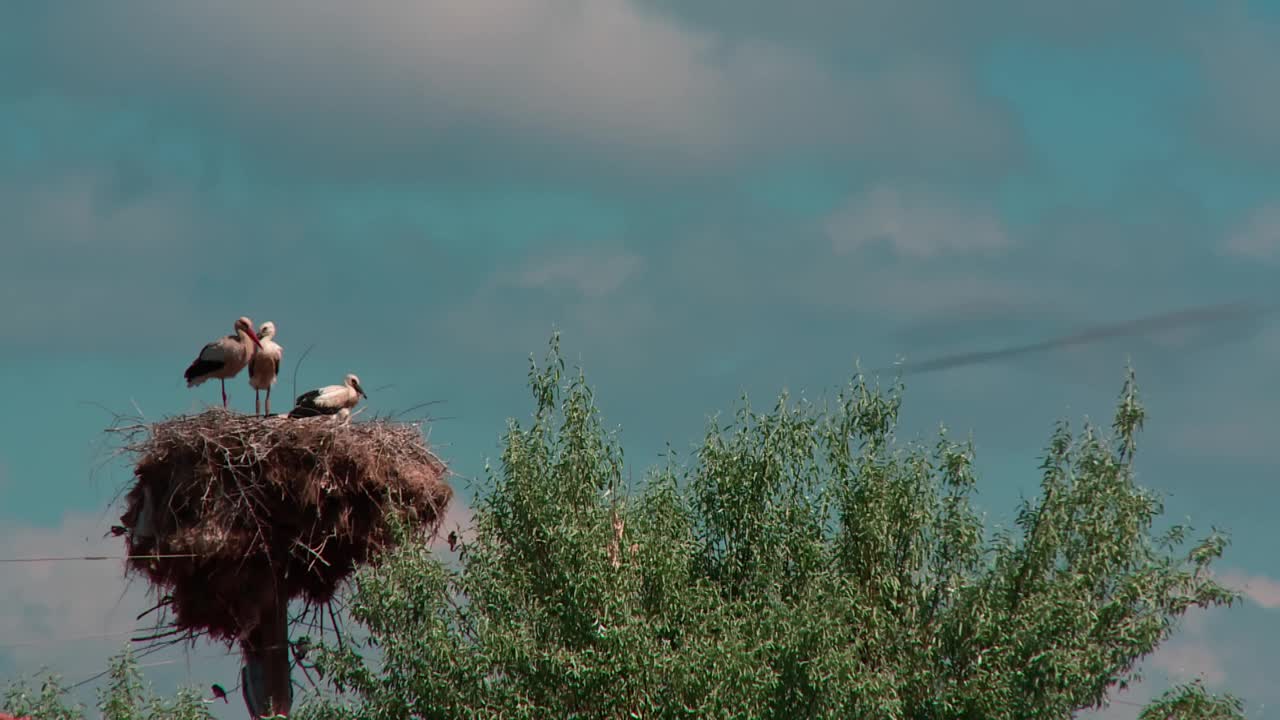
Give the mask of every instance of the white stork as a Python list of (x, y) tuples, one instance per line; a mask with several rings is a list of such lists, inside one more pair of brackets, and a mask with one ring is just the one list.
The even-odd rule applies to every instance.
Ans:
[[(260, 342), (249, 363), (249, 385), (255, 389), (255, 414), (262, 411), (264, 415), (270, 415), (270, 395), (272, 386), (276, 383), (283, 352), (283, 348), (273, 340), (276, 330), (274, 323), (268, 320), (259, 328), (258, 335)], [(261, 406), (260, 391), (266, 390), (265, 411)]]
[(332, 385), (310, 391), (297, 397), (294, 409), (289, 413), (289, 417), (296, 418), (338, 414), (344, 410), (348, 411), (358, 403), (360, 397), (368, 398), (355, 374), (346, 374), (343, 385)]
[(252, 322), (248, 317), (240, 317), (235, 323), (235, 333), (205, 345), (196, 358), (186, 370), (184, 374), (188, 387), (197, 386), (210, 379), (219, 379), (222, 387), (222, 396), (224, 408), (228, 407), (224, 380), (235, 376), (250, 362), (255, 346), (261, 349), (261, 344), (254, 330)]

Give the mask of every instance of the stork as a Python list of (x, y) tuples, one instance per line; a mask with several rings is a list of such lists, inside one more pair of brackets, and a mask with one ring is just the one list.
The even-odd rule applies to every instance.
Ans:
[(289, 413), (289, 417), (296, 418), (310, 417), (318, 415), (333, 415), (345, 410), (349, 412), (358, 402), (360, 397), (368, 398), (355, 374), (346, 374), (343, 385), (331, 385), (304, 393), (296, 398), (294, 409)]
[[(272, 386), (276, 383), (282, 356), (283, 348), (273, 340), (276, 330), (274, 323), (268, 320), (260, 328), (258, 332), (260, 343), (249, 364), (249, 385), (255, 389), (255, 414), (262, 411), (264, 415), (270, 415), (270, 395)], [(262, 390), (266, 390), (265, 410), (262, 410), (260, 394)]]
[(250, 362), (255, 346), (260, 350), (262, 346), (254, 330), (252, 322), (248, 317), (240, 317), (235, 323), (235, 333), (206, 344), (184, 374), (188, 387), (197, 386), (210, 379), (220, 379), (224, 409), (228, 406), (225, 388), (225, 380), (235, 376)]

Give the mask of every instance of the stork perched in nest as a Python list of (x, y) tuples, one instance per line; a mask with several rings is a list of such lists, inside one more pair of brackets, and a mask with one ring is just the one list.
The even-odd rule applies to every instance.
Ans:
[[(265, 415), (270, 415), (270, 396), (272, 386), (276, 383), (282, 356), (283, 348), (273, 340), (276, 332), (275, 324), (271, 321), (267, 321), (259, 328), (258, 335), (260, 342), (259, 348), (253, 355), (249, 365), (249, 385), (255, 389), (255, 414), (261, 412)], [(265, 408), (261, 407), (260, 391), (266, 390)]]
[(344, 409), (348, 413), (358, 402), (361, 397), (368, 398), (355, 374), (346, 374), (343, 385), (332, 385), (310, 391), (297, 397), (294, 408), (288, 415), (292, 418), (301, 418), (319, 415), (329, 415), (340, 414)]
[(222, 387), (223, 407), (227, 408), (227, 396), (225, 388), (225, 380), (234, 377), (249, 363), (255, 348), (261, 349), (261, 344), (250, 319), (246, 317), (241, 317), (234, 323), (235, 334), (218, 339), (205, 345), (196, 358), (185, 371), (184, 376), (188, 387), (195, 387), (210, 379), (219, 379)]

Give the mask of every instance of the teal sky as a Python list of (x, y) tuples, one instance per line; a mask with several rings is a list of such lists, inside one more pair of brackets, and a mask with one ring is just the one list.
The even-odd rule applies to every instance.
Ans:
[[(171, 3), (12, 4), (0, 9), (0, 365), (12, 411), (0, 417), (0, 557), (119, 551), (100, 537), (120, 511), (108, 506), (129, 471), (104, 459), (109, 411), (159, 418), (219, 401), (216, 385), (186, 390), (180, 374), (203, 343), (229, 331), (237, 315), (276, 322), (287, 355), (277, 403), (291, 397), (293, 363), (314, 345), (297, 378), (299, 392), (359, 372), (379, 413), (439, 399), (431, 437), (461, 476), (475, 476), (495, 453), (505, 417), (527, 415), (526, 362), (559, 327), (568, 357), (586, 367), (608, 423), (620, 425), (635, 476), (654, 463), (665, 442), (686, 451), (712, 412), (729, 409), (743, 390), (763, 404), (784, 387), (816, 398), (863, 367), (1035, 341), (1094, 325), (1216, 302), (1280, 300), (1280, 135), (1280, 3), (935, 1), (559, 0)], [(1266, 672), (1280, 663), (1280, 573), (1275, 444), (1280, 327), (1266, 314), (908, 378), (903, 435), (922, 438), (942, 423), (978, 445), (983, 505), (998, 523), (1037, 485), (1037, 460), (1055, 419), (1108, 418), (1128, 360), (1135, 365), (1150, 414), (1140, 453), (1140, 481), (1166, 494), (1170, 517), (1232, 532), (1222, 573), (1247, 590), (1242, 606), (1191, 618), (1180, 637), (1146, 663), (1148, 682), (1119, 698), (1131, 704), (1193, 676), (1246, 697), (1256, 718), (1280, 705), (1280, 691)], [(111, 562), (6, 565), (0, 575), (0, 677), (52, 663), (75, 682), (97, 670), (145, 606), (140, 587), (124, 589)], [(233, 682), (234, 664), (201, 645), (189, 660), (175, 650), (148, 670), (159, 684)], [(243, 376), (228, 385), (235, 407), (253, 407)], [(1136, 717), (1137, 706), (1117, 703), (1107, 717)]]

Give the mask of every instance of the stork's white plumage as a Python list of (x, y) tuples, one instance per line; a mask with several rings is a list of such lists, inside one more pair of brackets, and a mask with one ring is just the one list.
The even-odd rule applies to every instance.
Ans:
[(357, 376), (353, 374), (346, 374), (343, 385), (332, 385), (307, 392), (297, 398), (294, 409), (288, 415), (295, 418), (337, 414), (344, 410), (349, 410), (357, 404), (360, 397), (367, 397)]
[[(261, 411), (265, 415), (270, 415), (270, 399), (271, 389), (277, 380), (283, 349), (274, 339), (276, 328), (273, 322), (267, 321), (260, 327), (258, 334), (260, 345), (251, 358), (249, 366), (249, 385), (255, 389), (255, 414)], [(261, 409), (259, 392), (266, 390), (265, 410)]]
[(219, 379), (222, 386), (222, 396), (224, 408), (228, 406), (225, 388), (225, 380), (235, 376), (249, 363), (255, 347), (261, 348), (261, 344), (254, 330), (252, 322), (248, 317), (241, 317), (236, 321), (234, 334), (219, 339), (204, 346), (196, 358), (186, 370), (184, 374), (188, 387), (197, 386), (210, 379)]

